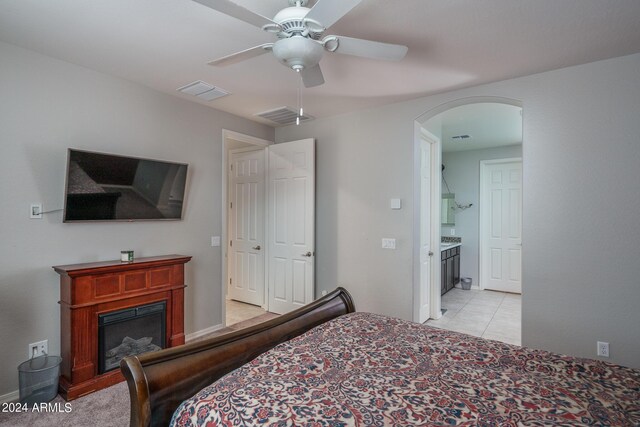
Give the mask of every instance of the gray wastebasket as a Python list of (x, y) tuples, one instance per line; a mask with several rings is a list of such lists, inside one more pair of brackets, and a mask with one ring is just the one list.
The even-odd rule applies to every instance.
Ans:
[(461, 286), (463, 290), (470, 290), (472, 283), (472, 278), (464, 277), (466, 278), (461, 278)]
[(51, 401), (57, 395), (60, 366), (62, 359), (57, 356), (45, 355), (30, 359), (20, 364), (18, 368), (19, 374), (19, 389), (20, 403), (30, 405), (38, 403), (45, 403)]

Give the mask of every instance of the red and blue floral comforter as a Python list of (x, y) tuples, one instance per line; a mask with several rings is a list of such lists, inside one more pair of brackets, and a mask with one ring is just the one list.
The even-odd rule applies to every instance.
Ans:
[(593, 360), (575, 358), (510, 345), (374, 314), (354, 313), (333, 320), (278, 346), (224, 377), (181, 405), (173, 415), (172, 426), (235, 426), (258, 425), (297, 426), (398, 426), (421, 425), (507, 426), (567, 426), (571, 425), (640, 426), (640, 371)]

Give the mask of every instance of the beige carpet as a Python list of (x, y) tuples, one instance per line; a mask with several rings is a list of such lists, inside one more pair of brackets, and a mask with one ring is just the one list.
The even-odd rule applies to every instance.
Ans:
[[(109, 427), (125, 427), (129, 425), (129, 419), (130, 407), (128, 391), (125, 381), (113, 386), (69, 402), (71, 409), (70, 413), (60, 412), (0, 413), (0, 426), (39, 427), (63, 426), (68, 427), (86, 427), (90, 426)], [(56, 405), (60, 410), (64, 411), (65, 401), (58, 395), (51, 403)]]
[[(129, 425), (130, 404), (128, 390), (125, 382), (113, 386), (96, 392), (70, 402), (71, 408), (70, 412), (65, 413), (65, 402), (59, 395), (51, 402), (53, 408), (64, 412), (37, 412), (17, 413), (3, 413), (0, 406), (0, 426), (5, 427), (86, 427), (90, 426), (105, 427), (125, 427)], [(278, 315), (267, 313), (260, 316), (230, 326), (202, 337), (199, 340), (221, 335), (259, 323), (266, 321)]]

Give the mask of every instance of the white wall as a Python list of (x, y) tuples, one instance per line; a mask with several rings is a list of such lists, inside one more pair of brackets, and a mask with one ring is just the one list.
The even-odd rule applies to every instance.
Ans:
[[(522, 145), (443, 153), (442, 162), (445, 166), (445, 178), (458, 203), (464, 205), (472, 203), (471, 207), (463, 211), (456, 210), (455, 215), (455, 227), (442, 226), (442, 236), (451, 236), (450, 230), (455, 229), (455, 236), (462, 237), (461, 256), (460, 260), (461, 266), (461, 277), (472, 277), (474, 287), (479, 284), (479, 168), (481, 160), (485, 160), (522, 157)], [(443, 193), (447, 192), (443, 183)]]
[[(273, 129), (238, 117), (153, 91), (147, 88), (9, 45), (0, 43), (0, 194), (2, 198), (0, 212), (0, 366), (0, 395), (18, 389), (17, 365), (27, 358), (27, 347), (30, 342), (48, 339), (50, 353), (59, 355), (59, 277), (50, 267), (55, 265), (117, 259), (121, 249), (133, 249), (137, 257), (177, 253), (194, 256), (186, 268), (186, 332), (191, 333), (221, 323), (221, 299), (220, 248), (210, 247), (210, 235), (221, 235), (222, 128), (229, 129), (267, 139), (273, 139)], [(62, 212), (47, 214), (41, 220), (29, 220), (29, 203), (42, 202), (46, 211), (63, 207), (67, 147), (189, 163), (189, 172), (185, 216), (183, 221), (122, 223), (62, 223)]]
[[(412, 311), (412, 209), (414, 120), (439, 105), (465, 97), (496, 96), (522, 100), (524, 112), (523, 152), (524, 164), (523, 295), (523, 341), (524, 345), (580, 356), (595, 357), (596, 340), (611, 342), (611, 361), (640, 368), (640, 270), (637, 259), (640, 231), (638, 185), (640, 181), (640, 72), (640, 54), (638, 54), (465, 89), (275, 130), (279, 142), (310, 137), (317, 137), (317, 289), (329, 289), (341, 283), (352, 292), (358, 309), (389, 314), (410, 319)], [(380, 249), (380, 237), (397, 237), (398, 249), (394, 251)], [(393, 197), (403, 198), (403, 210), (390, 211), (387, 201)]]
[[(317, 137), (316, 152), (316, 297), (324, 290), (332, 290), (338, 285), (346, 287), (353, 294), (357, 309), (410, 319), (412, 308), (411, 282), (412, 278), (411, 258), (412, 254), (412, 175), (411, 142), (413, 138), (413, 118), (400, 108), (382, 108), (374, 110), (313, 121), (303, 126), (276, 129), (276, 143), (310, 137)], [(397, 238), (397, 250), (381, 249), (381, 240), (385, 237)], [(401, 210), (391, 210), (388, 203), (390, 198), (400, 198), (403, 204)]]

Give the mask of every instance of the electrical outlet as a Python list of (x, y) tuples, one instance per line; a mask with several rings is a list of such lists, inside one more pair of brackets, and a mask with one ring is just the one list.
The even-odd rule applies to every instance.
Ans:
[(322, 290), (321, 292), (321, 296), (323, 296), (327, 295), (327, 291), (326, 290)]
[(453, 228), (450, 229), (450, 234), (451, 236), (455, 236), (455, 229)]
[(48, 354), (48, 340), (44, 340), (39, 342), (29, 344), (28, 357), (29, 358), (42, 356), (46, 354)]
[(219, 247), (221, 241), (220, 236), (212, 236), (211, 239), (211, 246), (214, 247)]
[(396, 239), (394, 238), (382, 238), (382, 248), (385, 249), (396, 249)]
[(609, 343), (607, 342), (597, 342), (597, 355), (603, 357), (609, 357)]
[(30, 205), (30, 219), (41, 219), (42, 217), (42, 213), (43, 209), (41, 203), (34, 203)]

